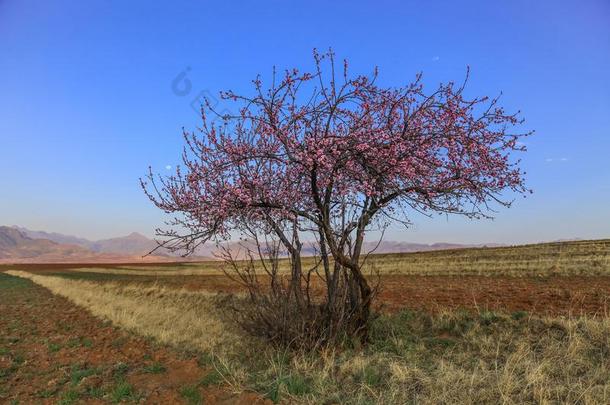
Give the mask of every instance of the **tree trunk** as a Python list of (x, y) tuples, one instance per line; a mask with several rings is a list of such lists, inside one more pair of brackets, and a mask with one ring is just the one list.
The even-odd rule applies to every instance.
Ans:
[(302, 267), (300, 253), (299, 251), (295, 251), (295, 252), (292, 256), (292, 267), (291, 271), (292, 275), (290, 288), (293, 290), (296, 302), (299, 308), (304, 308), (304, 299), (302, 285), (301, 281)]
[(373, 297), (373, 292), (366, 279), (362, 274), (360, 267), (352, 268), (352, 274), (357, 284), (359, 298), (355, 316), (355, 326), (357, 334), (363, 344), (368, 341), (371, 302)]

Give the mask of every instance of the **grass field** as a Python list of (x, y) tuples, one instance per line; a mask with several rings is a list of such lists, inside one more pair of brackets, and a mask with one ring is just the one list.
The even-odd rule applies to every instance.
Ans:
[[(610, 276), (610, 239), (562, 242), (502, 247), (457, 249), (409, 253), (385, 254), (372, 254), (366, 264), (368, 269), (378, 271), (382, 274), (460, 276), (470, 275), (489, 276), (534, 277), (559, 275), (564, 276)], [(126, 274), (145, 276), (210, 275), (218, 274), (223, 265), (219, 260), (193, 263), (172, 263), (104, 266), (97, 264), (93, 266), (70, 264), (70, 270), (81, 272), (104, 273), (121, 275)], [(2, 266), (7, 269), (30, 269), (34, 270), (63, 269), (62, 265), (41, 265), (22, 264)], [(314, 258), (305, 258), (305, 267), (314, 264)], [(287, 261), (283, 260), (280, 269), (288, 269)]]
[[(191, 370), (195, 377), (182, 376), (165, 394), (180, 403), (217, 403), (221, 391), (227, 403), (238, 403), (245, 394), (248, 402), (383, 404), (410, 403), (494, 403), (610, 403), (610, 271), (608, 267), (610, 240), (496, 248), (470, 249), (372, 257), (372, 263), (380, 270), (384, 287), (379, 298), (387, 307), (374, 322), (371, 343), (366, 347), (355, 346), (314, 354), (294, 353), (270, 347), (238, 330), (224, 312), (225, 293), (240, 291), (225, 277), (211, 273), (220, 263), (143, 266), (70, 267), (16, 266), (0, 279), (0, 298), (10, 300), (17, 296), (15, 291), (33, 283), (123, 330), (158, 345), (146, 350), (180, 354), (180, 361), (195, 361), (199, 366)], [(119, 400), (130, 402), (153, 400), (144, 382), (162, 383), (151, 375), (174, 376), (170, 361), (138, 363), (123, 381), (131, 386), (131, 394)], [(12, 332), (5, 332), (0, 349), (10, 354), (11, 362), (0, 362), (8, 389), (0, 392), (0, 401), (19, 398), (12, 379), (27, 362), (16, 363), (9, 338)], [(93, 398), (85, 388), (70, 385), (69, 379), (48, 398), (73, 403)], [(106, 377), (95, 400), (112, 403), (118, 379), (102, 373)], [(22, 318), (41, 292), (30, 296), (20, 309)], [(91, 334), (96, 348), (94, 326), (83, 334)], [(142, 370), (156, 370), (156, 375)]]
[(294, 354), (269, 348), (252, 338), (244, 339), (216, 306), (218, 298), (208, 293), (164, 288), (159, 286), (137, 288), (116, 283), (102, 283), (23, 273), (10, 273), (28, 278), (41, 285), (123, 328), (173, 346), (195, 350), (207, 358), (216, 373), (214, 379), (232, 391), (252, 390), (274, 401), (325, 403), (341, 402), (352, 403), (493, 403), (497, 401), (512, 403), (568, 402), (606, 403), (610, 398), (610, 319), (606, 317), (540, 317), (521, 312), (513, 313), (446, 311), (435, 314), (408, 310), (380, 317), (375, 323), (372, 344), (366, 348), (324, 353), (320, 356)]
[(522, 277), (526, 276), (571, 275), (610, 275), (610, 239), (602, 240), (561, 242), (505, 247), (463, 249), (403, 254), (379, 255), (372, 260), (373, 266), (377, 266), (382, 274), (435, 275), (470, 275)]

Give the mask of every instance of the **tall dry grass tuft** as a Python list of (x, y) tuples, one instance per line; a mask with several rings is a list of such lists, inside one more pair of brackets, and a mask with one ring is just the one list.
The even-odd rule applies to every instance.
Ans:
[(164, 343), (214, 353), (227, 353), (240, 339), (229, 323), (224, 321), (216, 305), (216, 294), (200, 291), (196, 292), (166, 288), (160, 285), (149, 286), (125, 285), (111, 282), (102, 284), (88, 281), (66, 279), (61, 277), (37, 275), (21, 271), (7, 271), (11, 275), (27, 278), (38, 284), (88, 310), (94, 315), (110, 321), (119, 326), (139, 334), (153, 337)]

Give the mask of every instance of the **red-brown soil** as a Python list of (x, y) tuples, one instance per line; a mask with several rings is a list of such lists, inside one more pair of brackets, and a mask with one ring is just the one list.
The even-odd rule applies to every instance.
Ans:
[[(405, 307), (435, 311), (445, 308), (462, 308), (478, 310), (490, 310), (507, 312), (520, 311), (549, 315), (586, 314), (590, 315), (608, 313), (610, 306), (610, 276), (551, 276), (547, 277), (465, 276), (430, 276), (386, 275), (381, 277), (381, 285), (378, 302), (386, 311), (395, 311)], [(222, 274), (198, 276), (160, 276), (103, 275), (82, 273), (72, 273), (76, 277), (101, 281), (110, 280), (132, 283), (149, 283), (153, 282), (171, 287), (234, 293), (240, 291), (240, 286)], [(17, 266), (22, 269), (35, 272), (56, 273), (78, 267), (77, 265), (43, 265)]]
[[(62, 399), (69, 403), (71, 399), (75, 403), (109, 403), (118, 398), (154, 404), (186, 403), (185, 396), (181, 394), (186, 386), (199, 393), (204, 403), (244, 404), (265, 403), (256, 393), (246, 393), (238, 396), (229, 394), (220, 387), (201, 385), (201, 381), (210, 371), (210, 366), (198, 361), (197, 355), (185, 353), (156, 344), (149, 340), (118, 329), (94, 317), (84, 309), (75, 306), (65, 299), (52, 294), (47, 290), (26, 280), (0, 275), (0, 403), (8, 403), (16, 399), (21, 403), (56, 403)], [(150, 371), (152, 365), (161, 365), (163, 370)]]
[(384, 276), (380, 293), (380, 301), (391, 310), (396, 310), (402, 307), (421, 308), (434, 311), (443, 308), (463, 308), (509, 312), (518, 311), (525, 311), (538, 314), (560, 315), (599, 314), (607, 313), (610, 308), (610, 277), (579, 277), (555, 276), (547, 278), (485, 277), (478, 276)]
[[(132, 388), (129, 400), (161, 404), (185, 402), (184, 387), (194, 387), (205, 403), (263, 403), (259, 394), (249, 393), (234, 397), (220, 387), (199, 384), (210, 371), (210, 366), (198, 361), (197, 354), (183, 353), (115, 328), (74, 305), (27, 280), (11, 278), (18, 281), (14, 287), (2, 288), (2, 277), (7, 277), (0, 273), (0, 403), (18, 399), (23, 403), (55, 403), (72, 395), (77, 395), (77, 402), (104, 403), (112, 401), (120, 381), (128, 383)], [(378, 303), (388, 312), (403, 308), (422, 309), (433, 311), (455, 308), (506, 312), (525, 311), (534, 314), (608, 314), (610, 299), (610, 276), (554, 276), (542, 278), (462, 276), (411, 276), (389, 275), (382, 277)], [(156, 283), (170, 287), (234, 293), (240, 291), (240, 286), (223, 275), (191, 276), (138, 276), (75, 272), (71, 269), (82, 265), (44, 265), (16, 266), (24, 270), (101, 282), (114, 281), (129, 283)], [(74, 381), (75, 370), (96, 370), (93, 374)], [(152, 374), (147, 368), (154, 364), (162, 364), (164, 371)]]
[[(537, 314), (560, 315), (599, 314), (610, 313), (610, 277), (564, 277), (560, 276), (544, 278), (487, 277), (477, 276), (411, 276), (390, 275), (382, 277), (378, 301), (384, 311), (396, 311), (403, 308), (422, 309), (435, 312), (442, 309), (461, 308), (479, 310), (490, 310), (506, 312), (525, 311)], [(224, 276), (210, 276), (160, 277), (155, 280), (162, 285), (227, 292), (236, 292), (240, 287)]]

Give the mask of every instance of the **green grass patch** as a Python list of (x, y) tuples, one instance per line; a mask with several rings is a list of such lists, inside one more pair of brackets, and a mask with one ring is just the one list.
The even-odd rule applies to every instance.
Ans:
[(189, 405), (198, 405), (203, 403), (201, 394), (197, 386), (186, 386), (180, 389), (180, 394)]
[(456, 341), (450, 338), (440, 337), (433, 337), (428, 339), (427, 340), (426, 342), (428, 347), (432, 349), (437, 348), (448, 348), (455, 345)]
[(7, 378), (17, 370), (17, 366), (13, 365), (6, 368), (0, 368), (0, 380), (3, 379)]
[(166, 372), (166, 368), (162, 363), (158, 362), (153, 362), (153, 363), (144, 367), (143, 369), (145, 373), (158, 374)]
[(67, 346), (71, 348), (79, 347), (83, 347), (90, 348), (93, 346), (93, 342), (90, 338), (84, 337), (80, 336), (82, 337), (77, 337), (69, 339), (67, 343)]
[(97, 369), (84, 367), (78, 365), (72, 367), (70, 375), (70, 380), (73, 387), (79, 384), (84, 378), (88, 377), (97, 373)]
[(128, 340), (128, 338), (124, 336), (119, 336), (112, 341), (112, 347), (116, 349), (120, 349), (121, 347), (125, 345), (125, 344)]
[(201, 380), (200, 385), (205, 387), (207, 386), (218, 385), (223, 381), (223, 377), (222, 376), (218, 371), (214, 369), (206, 374)]
[(367, 365), (360, 370), (355, 376), (356, 382), (360, 383), (365, 384), (370, 387), (377, 387), (381, 385), (383, 381), (383, 375), (381, 371), (378, 366), (372, 365)]
[(135, 391), (132, 385), (128, 383), (128, 382), (124, 380), (119, 380), (115, 385), (111, 392), (110, 397), (113, 403), (118, 403), (127, 400), (131, 399), (135, 399)]
[(112, 375), (115, 381), (115, 384), (110, 393), (110, 397), (112, 402), (117, 403), (126, 400), (138, 400), (138, 395), (133, 386), (126, 381), (126, 376), (129, 370), (129, 365), (121, 362), (116, 364), (113, 368)]
[(113, 369), (113, 375), (115, 379), (124, 379), (126, 375), (129, 370), (129, 365), (121, 362), (116, 364), (115, 365)]
[(0, 290), (20, 290), (33, 287), (33, 283), (26, 279), (20, 277), (12, 276), (3, 272), (0, 272)]
[(12, 358), (14, 363), (18, 365), (21, 365), (25, 360), (25, 355), (21, 352), (18, 351), (18, 352), (13, 353)]
[(88, 387), (86, 390), (87, 395), (90, 397), (98, 399), (104, 398), (103, 397), (105, 393), (104, 389), (101, 387)]
[(495, 312), (491, 311), (482, 311), (480, 314), (480, 319), (482, 324), (485, 325), (490, 325), (500, 320), (500, 317)]
[(208, 353), (203, 353), (198, 356), (197, 361), (199, 367), (206, 367), (212, 365), (214, 361), (214, 356)]
[(53, 342), (48, 342), (47, 344), (47, 348), (49, 352), (54, 353), (58, 352), (61, 348), (62, 347), (60, 344)]
[(313, 391), (311, 383), (311, 380), (297, 373), (291, 373), (278, 376), (268, 384), (263, 387), (259, 387), (259, 391), (263, 391), (266, 397), (275, 403), (280, 402), (286, 395), (295, 396), (302, 396), (310, 393)]
[(60, 399), (57, 403), (59, 405), (69, 405), (74, 403), (79, 400), (80, 396), (80, 395), (77, 391), (73, 390), (68, 390), (62, 395)]
[(39, 391), (37, 394), (39, 398), (49, 398), (53, 396), (55, 392), (56, 391), (50, 390), (41, 390), (43, 391)]
[(518, 320), (517, 321), (525, 318), (529, 315), (528, 314), (526, 311), (516, 311), (511, 314), (511, 318), (514, 320)]
[(289, 394), (297, 396), (301, 396), (312, 392), (311, 382), (309, 379), (302, 376), (298, 374), (291, 374), (283, 381)]

